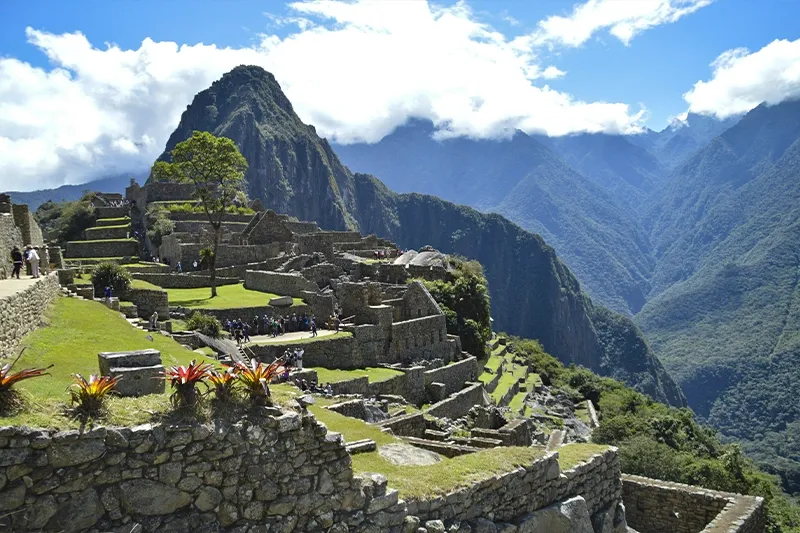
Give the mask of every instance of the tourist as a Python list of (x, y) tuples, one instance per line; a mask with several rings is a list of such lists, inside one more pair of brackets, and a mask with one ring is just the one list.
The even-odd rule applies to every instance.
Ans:
[(106, 286), (104, 290), (104, 296), (107, 304), (110, 303), (112, 296), (112, 289), (110, 286)]
[(49, 250), (47, 246), (42, 247), (42, 257), (43, 259), (40, 266), (41, 270), (46, 274), (50, 272), (50, 261)]
[(28, 260), (31, 266), (32, 278), (39, 278), (39, 264), (40, 258), (37, 251), (37, 248), (30, 248), (28, 254)]
[(23, 255), (17, 246), (14, 246), (11, 252), (11, 257), (13, 265), (13, 270), (11, 276), (12, 278), (16, 276), (17, 279), (20, 279), (20, 272), (23, 265)]
[(328, 383), (325, 388), (325, 395), (329, 397), (333, 395), (333, 392), (332, 387), (330, 383)]
[(340, 323), (340, 319), (337, 315), (335, 318), (334, 316), (334, 328), (336, 333), (340, 332), (339, 331)]
[(150, 318), (150, 330), (155, 332), (158, 328), (158, 320), (159, 316), (157, 311), (154, 311)]
[(182, 265), (180, 261), (178, 261), (176, 269), (177, 273), (182, 273)]
[(311, 325), (312, 338), (317, 336), (317, 327), (315, 319), (312, 317), (310, 325)]
[(198, 270), (198, 264), (197, 260), (194, 260), (193, 262), (193, 266), (194, 270)]
[(251, 340), (249, 335), (250, 325), (246, 323), (242, 323), (242, 330), (244, 341), (247, 343), (251, 342)]

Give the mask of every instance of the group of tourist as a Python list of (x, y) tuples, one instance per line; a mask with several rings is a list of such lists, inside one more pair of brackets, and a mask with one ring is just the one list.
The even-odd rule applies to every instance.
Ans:
[(323, 394), (326, 396), (333, 396), (333, 392), (330, 382), (325, 387), (319, 384), (314, 382), (310, 382), (304, 379), (295, 379), (294, 383), (301, 391), (306, 392), (310, 392), (319, 394)]
[(47, 248), (43, 247), (27, 245), (23, 251), (18, 246), (14, 246), (11, 251), (11, 257), (13, 268), (11, 278), (15, 277), (19, 280), (23, 266), (27, 263), (30, 268), (31, 278), (39, 278), (41, 275), (40, 266), (46, 275), (49, 265), (49, 254)]
[(108, 200), (106, 201), (106, 205), (103, 207), (127, 207), (131, 204), (128, 200), (124, 199), (122, 200)]
[(295, 314), (285, 316), (271, 317), (265, 314), (263, 316), (255, 315), (249, 323), (240, 319), (227, 320), (222, 324), (225, 331), (231, 333), (238, 342), (250, 342), (250, 335), (268, 335), (276, 337), (285, 333), (309, 331), (312, 337), (317, 337), (317, 326), (316, 317), (304, 313), (300, 315)]

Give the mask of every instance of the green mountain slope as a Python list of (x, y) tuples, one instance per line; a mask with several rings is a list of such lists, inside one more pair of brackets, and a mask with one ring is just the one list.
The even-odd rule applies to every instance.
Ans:
[[(789, 490), (800, 491), (800, 442), (796, 439), (800, 405), (795, 392), (800, 379), (800, 116), (800, 102), (789, 102), (773, 107), (760, 106), (680, 167), (658, 203), (651, 206), (648, 223), (660, 255), (653, 280), (654, 295), (636, 318), (661, 358), (682, 386), (691, 406), (705, 419), (726, 434), (743, 440), (748, 450), (780, 472)], [(785, 439), (780, 447), (765, 444), (766, 437), (773, 442), (780, 440)]]
[[(623, 137), (594, 136), (562, 142), (580, 151), (585, 144), (620, 145), (641, 156), (642, 161), (614, 163), (614, 156), (602, 158), (599, 149), (581, 158), (586, 169), (593, 168), (599, 173), (588, 177), (569, 167), (550, 146), (556, 142), (516, 132), (510, 139), (500, 141), (459, 138), (438, 141), (433, 138), (434, 128), (430, 122), (411, 121), (377, 143), (336, 146), (337, 153), (348, 166), (357, 171), (378, 175), (392, 190), (430, 194), (484, 211), (500, 213), (530, 231), (541, 234), (571, 268), (587, 292), (599, 302), (621, 312), (632, 314), (640, 309), (650, 288), (647, 281), (655, 264), (649, 256), (650, 243), (629, 205), (618, 201), (617, 194), (627, 199), (632, 195), (615, 190), (630, 182), (647, 182), (627, 186), (624, 190), (636, 190), (638, 199), (652, 186), (650, 175), (659, 164), (643, 150), (629, 143)], [(647, 171), (635, 172), (637, 166), (646, 167)], [(605, 165), (596, 164), (601, 158)]]
[(196, 130), (208, 131), (216, 135), (234, 139), (250, 165), (246, 175), (249, 197), (259, 199), (279, 212), (289, 212), (302, 219), (318, 221), (324, 227), (334, 229), (353, 229), (355, 223), (351, 216), (353, 192), (350, 174), (338, 160), (327, 142), (317, 136), (313, 127), (302, 123), (272, 74), (261, 69), (240, 66), (213, 83), (211, 87), (197, 94), (192, 103), (182, 115), (179, 125), (168, 140), (162, 159), (180, 142), (186, 139)]
[(498, 215), (487, 215), (427, 195), (397, 195), (372, 176), (354, 175), (342, 165), (325, 140), (300, 121), (272, 75), (258, 67), (238, 67), (198, 95), (184, 113), (179, 126), (168, 141), (167, 150), (190, 135), (195, 128), (231, 137), (251, 165), (246, 176), (251, 197), (260, 198), (266, 207), (317, 222), (326, 229), (357, 227), (363, 232), (388, 237), (402, 246), (415, 247), (430, 244), (445, 252), (477, 259), (485, 266), (490, 285), (496, 327), (512, 333), (540, 339), (545, 348), (565, 362), (577, 362), (606, 375), (615, 376), (658, 399), (682, 406), (685, 402), (681, 392), (661, 366), (631, 321), (594, 305), (582, 292), (576, 279), (539, 236), (529, 233)]

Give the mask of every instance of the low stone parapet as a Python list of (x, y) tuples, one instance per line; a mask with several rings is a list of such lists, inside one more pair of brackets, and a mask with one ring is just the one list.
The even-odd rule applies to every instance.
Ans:
[[(149, 272), (141, 270), (131, 274), (134, 279), (145, 281), (166, 289), (175, 288), (199, 288), (210, 287), (210, 276), (206, 275), (190, 275), (187, 273), (175, 273)], [(216, 276), (216, 285), (220, 286), (238, 284), (240, 280), (237, 278)], [(191, 265), (181, 265), (188, 269)]]

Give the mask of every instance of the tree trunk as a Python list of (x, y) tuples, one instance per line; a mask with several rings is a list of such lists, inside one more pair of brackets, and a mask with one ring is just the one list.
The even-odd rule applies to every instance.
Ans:
[(214, 242), (213, 247), (212, 256), (210, 260), (210, 274), (211, 296), (212, 298), (217, 296), (216, 283), (216, 262), (218, 250), (220, 242), (221, 235), (221, 226), (214, 229)]

